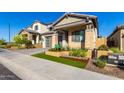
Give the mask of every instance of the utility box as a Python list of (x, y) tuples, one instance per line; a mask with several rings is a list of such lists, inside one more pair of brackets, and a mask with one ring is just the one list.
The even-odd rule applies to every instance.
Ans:
[(124, 64), (124, 54), (119, 53), (115, 53), (113, 54), (109, 54), (108, 57), (108, 63), (118, 65), (118, 64), (123, 62)]

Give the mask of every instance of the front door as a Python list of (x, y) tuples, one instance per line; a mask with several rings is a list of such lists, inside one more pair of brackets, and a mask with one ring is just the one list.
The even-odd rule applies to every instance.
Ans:
[(51, 36), (47, 36), (46, 39), (46, 47), (52, 47), (52, 37)]
[(62, 47), (62, 36), (58, 36), (58, 42)]
[(34, 42), (35, 45), (36, 43), (36, 35), (32, 35), (32, 39)]

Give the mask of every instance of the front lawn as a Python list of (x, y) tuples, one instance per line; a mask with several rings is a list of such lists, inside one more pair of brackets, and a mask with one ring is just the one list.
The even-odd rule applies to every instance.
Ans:
[(83, 62), (74, 61), (72, 60), (63, 58), (57, 57), (52, 56), (41, 53), (36, 54), (32, 55), (32, 56), (45, 59), (49, 60), (60, 63), (65, 64), (76, 67), (81, 68), (85, 68), (85, 67), (87, 63)]

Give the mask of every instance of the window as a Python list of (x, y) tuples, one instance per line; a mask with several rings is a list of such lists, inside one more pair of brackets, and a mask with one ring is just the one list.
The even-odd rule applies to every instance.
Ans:
[(35, 30), (38, 30), (38, 25), (36, 25), (35, 28)]
[(77, 42), (85, 41), (84, 40), (84, 31), (74, 31), (76, 32), (72, 32), (72, 41)]

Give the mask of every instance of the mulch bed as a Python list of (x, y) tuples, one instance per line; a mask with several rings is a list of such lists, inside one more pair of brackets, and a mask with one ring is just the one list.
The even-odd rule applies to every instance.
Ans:
[(93, 64), (91, 60), (90, 60), (85, 68), (85, 69), (96, 72), (108, 75), (116, 77), (123, 79), (124, 79), (124, 69), (121, 69), (115, 66), (108, 66), (108, 65), (104, 67), (106, 68), (101, 68), (97, 67)]
[(86, 64), (89, 62), (89, 58), (76, 57), (68, 56), (59, 56), (62, 58), (69, 59), (77, 62), (82, 63), (82, 62)]

